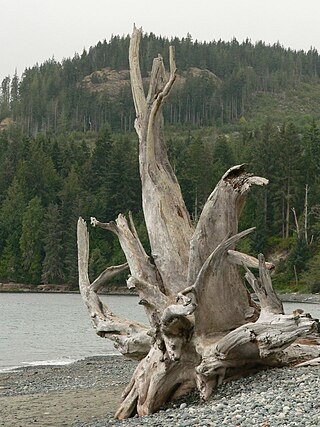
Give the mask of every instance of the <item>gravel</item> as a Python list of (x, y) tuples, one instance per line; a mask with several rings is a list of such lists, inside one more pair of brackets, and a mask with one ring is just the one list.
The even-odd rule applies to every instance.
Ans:
[[(64, 424), (61, 420), (64, 415), (61, 409), (51, 421), (45, 421), (45, 410), (37, 426), (67, 425), (77, 427), (99, 427), (112, 426), (116, 427), (137, 426), (173, 426), (177, 427), (196, 426), (261, 427), (320, 427), (320, 370), (319, 366), (309, 367), (274, 369), (263, 371), (251, 376), (227, 383), (217, 389), (208, 402), (201, 403), (196, 392), (173, 404), (166, 406), (154, 415), (122, 421), (115, 420), (111, 415), (117, 403), (111, 408), (112, 393), (123, 389), (128, 382), (137, 363), (125, 359), (121, 357), (96, 357), (65, 366), (36, 367), (20, 369), (16, 372), (0, 373), (0, 397), (5, 405), (10, 403), (10, 399), (32, 396), (37, 400), (27, 400), (26, 405), (29, 411), (31, 405), (38, 401), (40, 395), (47, 395), (50, 401), (64, 393), (70, 393), (69, 407), (65, 409), (66, 414), (75, 403), (75, 397), (84, 392), (84, 403), (90, 394), (97, 405), (95, 409), (90, 402), (83, 412), (82, 417), (78, 416), (78, 410), (74, 407), (74, 413)], [(30, 425), (26, 421), (16, 424), (11, 422), (10, 413), (0, 425)], [(109, 412), (96, 413), (104, 405), (109, 408)], [(102, 392), (99, 402), (94, 394), (97, 390)], [(18, 409), (17, 416), (22, 416)]]
[(121, 386), (125, 387), (136, 366), (136, 362), (124, 359), (122, 356), (98, 356), (75, 362), (69, 365), (55, 366), (40, 366), (21, 368), (14, 371), (0, 373), (0, 397), (4, 397), (22, 395), (28, 395), (42, 393), (49, 393), (54, 391), (73, 390), (97, 388), (102, 388), (106, 386)]
[(112, 426), (116, 427), (137, 426), (173, 426), (177, 427), (196, 426), (273, 427), (320, 427), (320, 401), (319, 397), (320, 379), (320, 366), (319, 367), (287, 368), (264, 371), (249, 377), (244, 378), (225, 384), (218, 389), (207, 403), (199, 403), (197, 395), (193, 393), (183, 401), (164, 408), (154, 415), (138, 418), (133, 418), (123, 421), (118, 421), (111, 418), (92, 423), (77, 424), (77, 427), (97, 427)]

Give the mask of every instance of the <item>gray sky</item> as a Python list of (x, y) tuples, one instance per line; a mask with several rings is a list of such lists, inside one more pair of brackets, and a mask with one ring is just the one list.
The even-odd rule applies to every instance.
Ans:
[(210, 41), (216, 39), (230, 40), (234, 37), (241, 41), (248, 37), (253, 41), (262, 40), (268, 43), (273, 43), (278, 41), (286, 47), (308, 50), (312, 46), (320, 50), (320, 0), (195, 0), (162, 0), (158, 2), (150, 0), (0, 0), (0, 38), (1, 42), (0, 81), (8, 74), (13, 75), (16, 67), (19, 77), (26, 67), (53, 57), (59, 61), (64, 57), (72, 57), (76, 51), (81, 53), (84, 47), (88, 48), (103, 39), (109, 40), (112, 34), (130, 34), (134, 21), (137, 26), (142, 26), (144, 31), (167, 36), (184, 36), (189, 32), (194, 39)]

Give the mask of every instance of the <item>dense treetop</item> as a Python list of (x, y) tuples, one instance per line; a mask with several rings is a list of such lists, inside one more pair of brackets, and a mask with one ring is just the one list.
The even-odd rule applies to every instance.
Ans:
[[(248, 162), (252, 171), (269, 179), (269, 187), (251, 192), (243, 218), (243, 227), (257, 225), (257, 233), (244, 243), (253, 254), (260, 251), (275, 255), (279, 262), (276, 283), (292, 288), (318, 289), (320, 214), (320, 132), (318, 122), (320, 115), (320, 60), (318, 51), (298, 52), (283, 48), (280, 44), (269, 46), (261, 42), (253, 44), (248, 40), (242, 43), (217, 41), (200, 43), (190, 37), (168, 39), (146, 34), (141, 40), (141, 61), (143, 77), (147, 79), (153, 57), (161, 53), (167, 62), (168, 44), (174, 44), (179, 74), (175, 88), (167, 103), (165, 113), (167, 143), (171, 163), (178, 177), (187, 206), (195, 222), (208, 195), (227, 168), (237, 163)], [(79, 214), (88, 219), (91, 214), (105, 221), (113, 220), (119, 212), (132, 211), (144, 244), (148, 246), (146, 232), (142, 221), (136, 137), (133, 131), (134, 114), (128, 75), (128, 53), (129, 37), (114, 36), (110, 41), (104, 41), (84, 52), (60, 63), (53, 59), (25, 70), (20, 80), (17, 75), (2, 80), (0, 96), (0, 281), (12, 280), (33, 283), (65, 283), (77, 285), (76, 222)], [(94, 229), (91, 233), (90, 273), (97, 275), (106, 265), (123, 261), (121, 251), (115, 239)]]
[[(141, 67), (143, 76), (147, 77), (153, 59), (159, 52), (167, 62), (168, 45), (175, 45), (178, 71), (184, 76), (183, 84), (176, 88), (167, 105), (165, 116), (167, 124), (217, 125), (238, 121), (242, 117), (248, 120), (257, 118), (263, 104), (267, 102), (266, 109), (270, 113), (280, 111), (289, 104), (290, 113), (307, 115), (314, 114), (320, 115), (319, 106), (314, 112), (314, 103), (308, 106), (296, 99), (301, 93), (313, 100), (318, 98), (319, 91), (320, 59), (318, 52), (312, 49), (307, 52), (283, 48), (279, 43), (272, 46), (260, 42), (253, 44), (248, 40), (240, 43), (235, 39), (229, 42), (220, 41), (204, 42), (193, 41), (190, 35), (181, 39), (176, 37), (171, 39), (157, 37), (151, 33), (143, 36), (141, 43)], [(52, 59), (44, 63), (25, 70), (20, 81), (17, 75), (7, 77), (1, 82), (0, 121), (8, 117), (20, 123), (24, 131), (30, 133), (70, 130), (98, 130), (108, 122), (116, 132), (132, 130), (132, 122), (134, 117), (131, 93), (128, 81), (128, 75), (120, 72), (128, 69), (128, 56), (129, 36), (123, 37), (113, 36), (109, 42), (105, 40), (81, 54), (64, 60), (60, 63)], [(109, 76), (104, 78), (103, 69), (111, 69), (117, 72), (117, 81), (113, 80), (113, 86), (118, 88), (116, 97), (108, 84)], [(316, 89), (314, 94), (307, 92), (312, 92), (311, 87)], [(195, 68), (199, 69), (197, 73), (191, 71)], [(211, 73), (200, 73), (203, 69)]]

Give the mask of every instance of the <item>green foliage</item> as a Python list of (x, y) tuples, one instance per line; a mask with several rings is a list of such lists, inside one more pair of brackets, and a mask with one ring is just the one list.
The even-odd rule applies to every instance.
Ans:
[(22, 222), (23, 214), (26, 204), (22, 186), (16, 177), (7, 190), (7, 194), (0, 211), (0, 218), (1, 240), (0, 250), (2, 249), (2, 255), (0, 261), (0, 277), (8, 278), (10, 280), (19, 280), (21, 276), (21, 267), (20, 238), (22, 230)]
[(320, 282), (318, 281), (316, 282), (315, 282), (311, 285), (310, 290), (311, 293), (320, 293)]
[(89, 275), (92, 281), (106, 268), (107, 262), (106, 258), (104, 257), (100, 248), (96, 247), (91, 251), (90, 255), (89, 264)]
[[(249, 170), (270, 180), (266, 188), (252, 189), (241, 219), (240, 228), (257, 227), (257, 231), (238, 246), (246, 252), (281, 255), (282, 259), (274, 279), (280, 289), (317, 289), (318, 254), (320, 234), (320, 132), (319, 128), (320, 58), (316, 51), (294, 52), (279, 45), (267, 46), (261, 42), (255, 44), (245, 41), (198, 43), (189, 35), (184, 39), (175, 38), (170, 41), (175, 47), (180, 76), (164, 110), (169, 157), (180, 184), (191, 217), (196, 222), (208, 196), (227, 169), (234, 164), (250, 163)], [(51, 60), (26, 70), (20, 80), (17, 75), (3, 79), (0, 92), (0, 120), (7, 118), (14, 120), (14, 125), (0, 133), (0, 279), (33, 282), (77, 284), (76, 222), (79, 215), (87, 219), (92, 215), (104, 221), (114, 220), (119, 213), (133, 212), (140, 237), (145, 247), (150, 250), (141, 212), (141, 191), (138, 167), (138, 143), (133, 130), (134, 112), (131, 91), (127, 80), (129, 37), (114, 36), (109, 42), (105, 41), (61, 63)], [(110, 264), (124, 262), (123, 255), (117, 239), (109, 233), (93, 229), (90, 235), (90, 276), (94, 277)], [(141, 59), (142, 74), (146, 78), (154, 56), (161, 52), (166, 63), (169, 40), (147, 33), (141, 39), (141, 51), (146, 53)], [(308, 184), (308, 229), (304, 230), (305, 185)], [(308, 242), (297, 236), (292, 207), (296, 213), (302, 236), (307, 231)], [(112, 72), (117, 77), (112, 87), (106, 85), (106, 72)], [(125, 281), (126, 272), (116, 282)]]
[(59, 193), (59, 197), (61, 205), (61, 217), (64, 225), (63, 242), (64, 250), (65, 278), (67, 283), (76, 287), (78, 280), (77, 249), (76, 230), (77, 220), (84, 210), (84, 193), (81, 186), (80, 178), (73, 166), (65, 179), (61, 190)]
[[(280, 124), (289, 118), (301, 126), (312, 116), (320, 117), (319, 103), (320, 83), (320, 58), (317, 51), (297, 52), (282, 47), (279, 43), (272, 46), (260, 42), (253, 44), (248, 40), (240, 43), (235, 39), (229, 42), (218, 41), (204, 42), (193, 41), (191, 37), (168, 39), (150, 34), (142, 35), (141, 46), (141, 65), (142, 75), (146, 77), (152, 65), (152, 59), (160, 53), (168, 63), (168, 47), (171, 43), (176, 49), (177, 67), (183, 78), (183, 83), (177, 85), (168, 102), (164, 112), (166, 122), (175, 125), (208, 126), (222, 126), (232, 123), (241, 127), (251, 124), (261, 125), (266, 115), (270, 115)], [(95, 46), (59, 63), (53, 59), (25, 70), (21, 79), (16, 75), (3, 79), (0, 91), (0, 120), (9, 117), (20, 123), (26, 133), (35, 135), (40, 132), (57, 134), (72, 131), (99, 131), (109, 122), (114, 131), (132, 131), (134, 114), (131, 92), (127, 79), (129, 36), (113, 36), (110, 41), (100, 42)], [(108, 79), (103, 74), (114, 69), (112, 84), (107, 85)]]
[(212, 189), (213, 183), (213, 170), (212, 166), (213, 162), (213, 154), (211, 146), (209, 144), (205, 144), (201, 138), (194, 138), (190, 135), (180, 153), (179, 157), (177, 157), (176, 173), (181, 186), (187, 208), (192, 212), (194, 218), (196, 219)]
[(64, 273), (63, 234), (64, 230), (59, 205), (51, 203), (47, 208), (44, 219), (45, 223), (45, 233), (43, 237), (43, 248), (45, 255), (43, 262), (41, 280), (46, 284), (50, 283), (59, 284), (63, 283), (64, 279)]
[(12, 281), (18, 281), (22, 279), (22, 274), (20, 262), (21, 257), (20, 252), (18, 249), (17, 239), (18, 235), (10, 235), (7, 239), (3, 248), (0, 261), (0, 276), (3, 280)]
[(116, 138), (111, 147), (110, 152), (110, 158), (107, 166), (108, 168), (106, 179), (104, 183), (107, 193), (108, 201), (106, 205), (108, 207), (107, 214), (107, 218), (113, 218), (122, 212), (130, 211), (137, 212), (141, 210), (141, 187), (138, 166), (138, 162), (137, 139), (132, 140), (126, 135), (121, 135)]
[(41, 203), (41, 199), (37, 196), (31, 199), (23, 214), (22, 221), (22, 228), (20, 240), (20, 247), (23, 270), (23, 276), (28, 283), (32, 283), (39, 284), (41, 280), (42, 262), (43, 258), (42, 243), (44, 220), (44, 211)]
[(24, 160), (20, 160), (16, 173), (16, 175), (24, 187), (27, 199), (29, 200), (34, 197), (39, 197), (46, 204), (55, 200), (57, 191), (60, 185), (60, 179), (55, 169), (52, 159), (45, 153), (46, 147), (44, 147), (45, 141), (42, 137), (31, 141), (29, 148), (29, 156)]
[[(89, 218), (91, 214), (107, 221), (113, 220), (119, 212), (133, 211), (137, 228), (144, 245), (150, 251), (148, 239), (141, 213), (141, 192), (138, 168), (137, 138), (130, 134), (114, 134), (107, 124), (98, 134), (74, 133), (65, 136), (26, 138), (19, 131), (0, 135), (0, 142), (3, 148), (0, 158), (2, 201), (0, 212), (0, 277), (5, 280), (20, 280), (32, 283), (68, 283), (73, 286), (77, 286), (77, 266), (76, 221), (80, 215)], [(316, 156), (318, 129), (314, 121), (300, 130), (290, 123), (279, 128), (268, 118), (262, 127), (255, 129), (245, 128), (240, 132), (229, 134), (220, 134), (211, 128), (183, 130), (172, 127), (166, 129), (170, 160), (178, 177), (189, 212), (195, 221), (200, 214), (206, 199), (221, 176), (231, 165), (249, 160), (252, 168), (258, 175), (267, 176), (270, 180), (269, 187), (253, 189), (249, 196), (240, 224), (241, 229), (254, 225), (258, 228), (255, 233), (239, 245), (239, 249), (256, 254), (260, 252), (282, 254), (282, 265), (278, 266), (275, 281), (279, 289), (293, 290), (297, 287), (307, 286), (312, 289), (317, 286), (316, 270), (311, 261), (317, 262), (317, 254), (315, 249), (320, 237), (320, 211), (317, 204), (320, 194), (317, 169), (306, 175), (306, 166)], [(124, 262), (124, 257), (116, 238), (109, 233), (93, 229), (91, 235), (90, 276), (94, 277), (110, 264)], [(308, 236), (313, 235), (313, 246), (307, 245), (304, 239), (296, 239), (294, 219), (290, 208), (295, 207), (300, 227), (303, 223), (305, 179), (309, 180), (309, 205)], [(125, 281), (126, 273), (114, 281), (118, 283)], [(289, 206), (289, 217), (284, 216)], [(287, 183), (289, 178), (292, 185), (288, 188)]]
[(216, 184), (221, 178), (226, 171), (232, 166), (237, 163), (235, 159), (235, 156), (232, 149), (231, 142), (232, 142), (230, 137), (223, 134), (224, 135), (219, 135), (215, 143), (213, 150), (213, 182)]
[(306, 264), (310, 256), (310, 249), (306, 242), (304, 238), (301, 237), (296, 239), (295, 243), (289, 253), (287, 267), (289, 277), (293, 278), (295, 274), (299, 276), (306, 268)]
[(319, 275), (320, 261), (319, 242), (314, 249), (314, 256), (310, 258), (305, 267), (305, 270), (302, 275), (301, 278), (308, 286), (309, 287), (309, 291), (313, 293), (317, 293), (320, 292), (320, 280)]

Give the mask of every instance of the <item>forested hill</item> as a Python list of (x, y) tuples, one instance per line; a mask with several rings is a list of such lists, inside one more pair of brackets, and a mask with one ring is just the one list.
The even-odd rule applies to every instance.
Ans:
[[(248, 41), (198, 43), (190, 38), (168, 40), (151, 34), (142, 36), (141, 59), (143, 77), (146, 84), (153, 57), (161, 52), (166, 62), (169, 42), (175, 46), (179, 73), (174, 90), (167, 103), (165, 114), (167, 142), (170, 160), (179, 180), (188, 210), (195, 222), (209, 194), (224, 172), (232, 165), (248, 162), (251, 171), (271, 180), (267, 188), (255, 190), (250, 195), (242, 219), (241, 228), (257, 226), (257, 233), (242, 244), (252, 255), (262, 251), (277, 261), (276, 283), (288, 290), (319, 291), (320, 243), (320, 59), (317, 51), (295, 52), (278, 45), (268, 46), (261, 42), (254, 45)], [(35, 285), (45, 283), (77, 285), (76, 221), (80, 215), (88, 220), (91, 215), (105, 221), (114, 220), (118, 213), (132, 211), (141, 240), (147, 248), (148, 243), (141, 212), (141, 193), (138, 169), (137, 138), (133, 130), (134, 113), (128, 73), (128, 57), (129, 37), (115, 37), (60, 63), (51, 60), (26, 70), (20, 80), (17, 75), (3, 79), (0, 95), (0, 281), (18, 281)], [(90, 275), (97, 276), (106, 266), (123, 262), (122, 252), (114, 237), (100, 230), (91, 229)]]
[[(209, 42), (192, 41), (192, 37), (167, 39), (150, 34), (143, 36), (141, 44), (141, 65), (143, 77), (147, 77), (154, 57), (159, 53), (167, 60), (169, 43), (175, 46), (178, 71), (182, 77), (167, 105), (165, 117), (168, 124), (217, 125), (238, 122), (240, 118), (256, 123), (267, 113), (282, 119), (285, 111), (293, 117), (302, 116), (320, 116), (318, 101), (320, 92), (320, 58), (316, 50), (298, 52), (283, 48), (280, 44), (270, 46), (260, 42), (253, 44), (248, 40), (240, 44), (237, 40)], [(2, 80), (0, 110), (0, 121), (9, 118), (23, 126), (23, 130), (32, 134), (42, 131), (91, 130), (98, 131), (107, 121), (115, 132), (132, 130), (133, 108), (130, 88), (128, 82), (128, 55), (129, 37), (114, 36), (110, 41), (99, 42), (96, 46), (60, 63), (52, 60), (25, 70), (20, 82), (17, 75)]]

